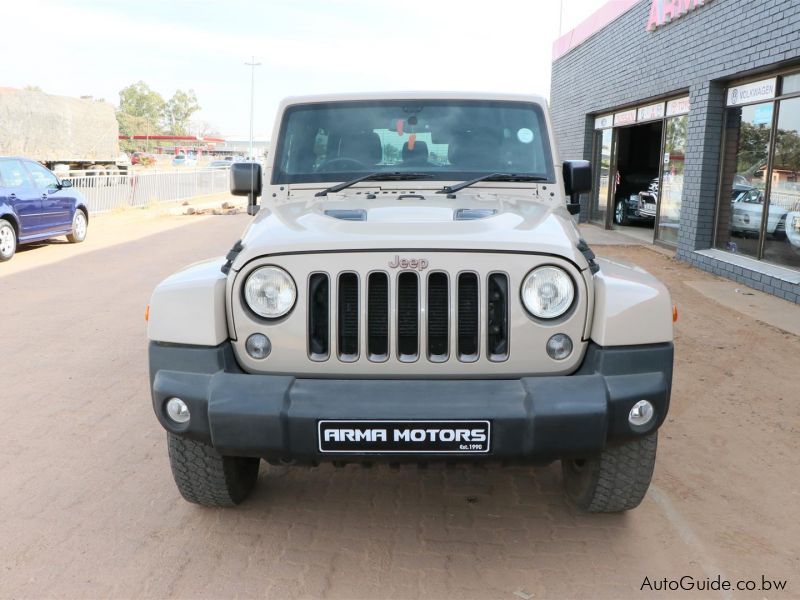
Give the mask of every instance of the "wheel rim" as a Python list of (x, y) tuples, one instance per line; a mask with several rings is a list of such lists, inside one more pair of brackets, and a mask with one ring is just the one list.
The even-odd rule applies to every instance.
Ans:
[(0, 254), (7, 256), (13, 252), (15, 244), (15, 236), (13, 231), (10, 226), (3, 226), (0, 230)]
[(74, 218), (74, 233), (76, 238), (80, 239), (84, 239), (86, 232), (87, 227), (86, 223), (86, 219), (82, 211), (78, 210)]
[(616, 209), (616, 219), (618, 223), (621, 223), (624, 215), (624, 208), (622, 203), (621, 202), (617, 204)]

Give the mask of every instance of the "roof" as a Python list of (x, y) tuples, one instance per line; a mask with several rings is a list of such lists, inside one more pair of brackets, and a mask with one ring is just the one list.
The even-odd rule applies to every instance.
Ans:
[(281, 102), (283, 106), (296, 104), (374, 100), (488, 100), (507, 101), (530, 102), (546, 104), (545, 98), (535, 94), (517, 94), (490, 92), (462, 92), (430, 91), (404, 91), (400, 92), (377, 92), (341, 93), (288, 97)]

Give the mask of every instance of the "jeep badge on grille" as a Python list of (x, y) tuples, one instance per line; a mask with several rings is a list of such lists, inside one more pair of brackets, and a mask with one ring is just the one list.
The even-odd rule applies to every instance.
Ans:
[(428, 260), (423, 258), (400, 258), (397, 254), (388, 264), (390, 268), (409, 268), (421, 271), (425, 270), (428, 266)]

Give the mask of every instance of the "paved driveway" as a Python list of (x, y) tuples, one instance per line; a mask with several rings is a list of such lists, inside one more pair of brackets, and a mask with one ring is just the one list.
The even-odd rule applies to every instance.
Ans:
[(666, 281), (681, 308), (672, 414), (662, 433), (654, 484), (642, 507), (625, 515), (586, 516), (570, 508), (562, 496), (559, 468), (371, 468), (263, 469), (254, 497), (236, 510), (206, 510), (183, 502), (173, 484), (166, 457), (165, 436), (151, 413), (147, 382), (144, 308), (154, 284), (180, 266), (227, 250), (245, 227), (247, 216), (211, 217), (166, 231), (146, 223), (127, 233), (130, 241), (73, 255), (60, 262), (36, 264), (36, 251), (46, 258), (54, 251), (39, 247), (25, 252), (26, 269), (6, 274), (0, 269), (0, 597), (229, 597), (446, 598), (641, 597), (642, 581), (685, 576), (739, 579), (789, 579), (787, 593), (754, 593), (752, 597), (796, 597), (800, 592), (800, 403), (800, 340), (714, 303), (683, 282), (714, 279), (646, 248), (603, 247), (600, 253), (641, 263)]

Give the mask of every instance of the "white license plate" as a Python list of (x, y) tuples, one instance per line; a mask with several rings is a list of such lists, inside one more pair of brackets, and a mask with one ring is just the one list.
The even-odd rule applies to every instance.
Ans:
[(655, 215), (656, 209), (656, 205), (654, 204), (649, 203), (645, 203), (640, 206), (640, 213)]
[(321, 453), (364, 453), (368, 454), (433, 453), (465, 454), (486, 453), (490, 452), (491, 423), (485, 420), (448, 421), (442, 420), (320, 420), (318, 424), (318, 448)]

